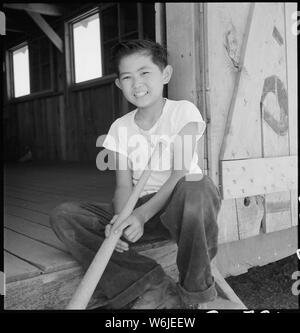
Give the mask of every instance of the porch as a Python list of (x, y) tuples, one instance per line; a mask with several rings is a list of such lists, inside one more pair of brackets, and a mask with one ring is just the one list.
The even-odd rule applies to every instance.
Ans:
[[(28, 163), (8, 164), (4, 168), (4, 259), (6, 282), (5, 309), (64, 309), (83, 276), (83, 270), (71, 256), (52, 230), (49, 223), (49, 212), (59, 204), (66, 201), (87, 200), (104, 202), (110, 204), (114, 189), (114, 172), (100, 172), (94, 165), (78, 163), (47, 163), (26, 162)], [(141, 253), (151, 257), (158, 261), (169, 275), (178, 280), (178, 274), (175, 262), (177, 248), (175, 244), (167, 241), (163, 241), (141, 246), (136, 249)], [(219, 294), (226, 299), (230, 299), (243, 305), (225, 281), (215, 266), (213, 266), (214, 275), (217, 283)], [(92, 298), (88, 308), (97, 307), (97, 301)]]

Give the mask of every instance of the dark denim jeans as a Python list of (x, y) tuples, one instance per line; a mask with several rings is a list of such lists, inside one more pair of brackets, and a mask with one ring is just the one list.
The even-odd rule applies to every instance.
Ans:
[[(164, 207), (145, 224), (144, 234), (135, 244), (143, 243), (154, 239), (171, 239), (178, 244), (177, 263), (179, 274), (179, 292), (185, 304), (193, 304), (211, 301), (216, 297), (215, 283), (211, 271), (210, 263), (217, 252), (218, 229), (217, 218), (221, 205), (221, 199), (219, 191), (210, 178), (205, 175), (200, 180), (181, 178), (176, 185)], [(86, 270), (105, 238), (104, 232), (106, 224), (113, 218), (112, 204), (109, 210), (99, 203), (83, 202), (66, 202), (55, 208), (50, 216), (51, 225), (60, 240), (65, 243), (70, 252)], [(122, 253), (114, 252), (93, 295), (103, 300), (103, 305), (113, 309), (121, 308), (142, 294), (151, 284), (158, 283), (164, 278), (165, 273), (160, 265), (153, 260), (137, 253), (131, 243), (130, 249)], [(140, 206), (151, 198), (155, 193), (141, 197), (138, 201), (136, 207)]]

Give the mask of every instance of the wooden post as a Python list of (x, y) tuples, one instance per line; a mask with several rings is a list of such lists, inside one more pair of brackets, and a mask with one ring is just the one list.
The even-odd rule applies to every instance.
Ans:
[[(202, 93), (202, 86), (201, 71), (202, 65), (200, 62), (200, 52), (201, 48), (200, 41), (200, 14), (201, 8), (198, 3), (166, 3), (166, 34), (167, 46), (169, 54), (169, 62), (174, 68), (173, 74), (168, 86), (168, 98), (176, 100), (188, 100), (194, 103), (199, 109), (203, 119), (206, 119), (204, 103)], [(204, 158), (204, 141), (203, 137), (198, 144), (199, 165), (203, 171), (205, 169)]]

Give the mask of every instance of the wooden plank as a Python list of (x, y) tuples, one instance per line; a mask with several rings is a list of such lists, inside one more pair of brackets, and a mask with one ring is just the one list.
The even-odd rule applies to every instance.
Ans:
[(66, 246), (59, 240), (52, 229), (46, 226), (42, 226), (42, 225), (30, 222), (21, 218), (9, 215), (4, 216), (4, 225), (6, 228), (21, 234), (30, 238), (51, 246), (57, 249), (68, 253)]
[[(263, 157), (286, 156), (290, 154), (289, 143), (288, 105), (287, 86), (286, 56), (285, 29), (284, 3), (274, 3), (269, 5), (269, 12), (272, 16), (272, 23), (273, 27), (281, 37), (284, 42), (281, 45), (272, 33), (266, 40), (267, 46), (264, 57), (264, 74), (265, 78), (261, 100), (262, 126)], [(291, 227), (291, 211), (290, 207), (286, 210), (282, 210), (279, 212), (270, 210), (269, 207), (281, 206), (283, 202), (290, 202), (290, 192), (287, 190), (296, 189), (296, 182), (294, 187), (290, 187), (278, 188), (278, 191), (272, 191), (273, 193), (265, 195), (265, 217), (263, 223), (264, 232), (271, 232)], [(296, 180), (296, 161), (293, 170), (288, 169), (287, 174), (292, 173)], [(280, 182), (276, 179), (276, 185)]]
[[(261, 95), (265, 77), (265, 65), (268, 46), (267, 41), (272, 34), (273, 28), (273, 14), (270, 9), (272, 5), (265, 3), (256, 3), (249, 35), (243, 63), (243, 67), (240, 73), (240, 78), (237, 82), (235, 94), (233, 94), (228, 119), (229, 125), (225, 132), (220, 155), (220, 160), (238, 159), (245, 158), (254, 158), (261, 157), (262, 153), (261, 146), (261, 122), (260, 107)], [(260, 29), (260, 22), (264, 21), (264, 29)]]
[[(53, 201), (72, 200), (70, 199), (78, 200), (80, 197), (79, 193), (72, 196), (73, 195), (62, 195), (58, 194), (50, 193), (43, 191), (33, 190), (25, 188), (15, 188), (7, 186), (5, 190), (6, 195), (7, 197), (16, 198), (22, 199), (37, 203), (43, 203), (49, 201)], [(93, 194), (92, 192), (91, 195)]]
[[(231, 103), (227, 117), (224, 134), (221, 146), (220, 153), (220, 160), (224, 160), (225, 151), (227, 147), (230, 131), (233, 132), (232, 126), (239, 126), (234, 122), (235, 115), (234, 111), (240, 107), (239, 102), (239, 97), (241, 86), (243, 82), (243, 75), (244, 66), (247, 67), (247, 71), (249, 71), (249, 65), (247, 61), (248, 55), (247, 49), (251, 47), (247, 44), (252, 42), (252, 36), (253, 32), (251, 31), (253, 25), (255, 26), (257, 18), (256, 17), (255, 7), (255, 3), (251, 3), (250, 6), (244, 35), (240, 53), (239, 61), (234, 64), (238, 68), (238, 72), (236, 76), (235, 85), (231, 101)], [(234, 50), (230, 50), (231, 45), (227, 45), (229, 52)], [(234, 150), (234, 156), (236, 153)], [(249, 33), (252, 32), (252, 34)], [(231, 59), (236, 60), (237, 59)]]
[(290, 200), (291, 204), (291, 218), (292, 226), (297, 226), (298, 224), (298, 197), (297, 192), (298, 191), (294, 190), (290, 192), (291, 194)]
[(40, 275), (29, 279), (8, 283), (6, 287), (6, 296), (4, 299), (4, 308), (7, 310), (22, 310), (45, 309), (65, 309), (66, 306), (71, 298), (83, 276), (83, 270), (78, 264), (77, 266), (59, 271)]
[[(285, 28), (286, 50), (287, 79), (288, 100), (289, 110), (289, 114), (288, 118), (289, 122), (289, 139), (290, 155), (296, 155), (298, 152), (298, 140), (296, 139), (298, 136), (297, 132), (298, 116), (298, 92), (297, 88), (298, 82), (298, 77), (297, 65), (298, 61), (297, 54), (297, 37), (295, 33), (293, 33), (291, 28), (295, 21), (293, 19), (292, 15), (297, 12), (297, 3), (284, 3), (285, 9)], [(294, 226), (298, 224), (298, 198), (297, 191), (293, 190), (291, 193), (291, 207), (292, 225)]]
[(263, 227), (263, 232), (267, 233), (281, 230), (292, 227), (291, 221), (292, 217), (291, 212), (290, 192), (279, 192), (272, 194), (267, 194), (265, 197), (265, 214), (262, 225)]
[(243, 197), (267, 193), (273, 193), (287, 190), (296, 189), (297, 185), (297, 156), (284, 156), (282, 157), (273, 157), (253, 159), (247, 159), (224, 161), (221, 162), (222, 178), (222, 189), (221, 194), (224, 199)]
[(48, 157), (47, 159), (51, 161), (55, 159), (55, 155), (54, 151), (55, 147), (54, 142), (53, 127), (54, 129), (53, 123), (53, 119), (55, 111), (53, 108), (52, 98), (49, 98), (45, 99), (45, 109), (46, 123), (48, 142), (47, 144), (48, 148)]
[(50, 227), (49, 220), (49, 215), (47, 214), (34, 211), (27, 208), (18, 207), (9, 205), (5, 205), (4, 210), (5, 214), (7, 214), (25, 219), (26, 220), (46, 226)]
[(19, 10), (26, 10), (37, 13), (46, 15), (55, 16), (61, 16), (63, 13), (62, 9), (58, 6), (52, 4), (40, 3), (7, 3), (3, 4), (4, 9), (5, 8), (9, 8)]
[(226, 281), (218, 269), (216, 263), (215, 259), (213, 259), (211, 264), (211, 268), (216, 284), (217, 289), (219, 296), (223, 296), (226, 300), (226, 298), (236, 304), (240, 306), (239, 308), (242, 309), (247, 309), (245, 305)]
[[(67, 176), (67, 170), (65, 173), (66, 175), (64, 179), (62, 175), (57, 175), (56, 177), (52, 177), (49, 173), (49, 179), (45, 180), (40, 179), (34, 179), (33, 176), (27, 175), (31, 177), (31, 182), (29, 182), (24, 178), (17, 176), (19, 180), (9, 181), (9, 185), (22, 189), (26, 189), (34, 191), (38, 191), (55, 195), (60, 196), (71, 196), (78, 197), (79, 194), (86, 195), (95, 195), (101, 192), (101, 190), (106, 189), (109, 193), (113, 192), (114, 181), (105, 181), (100, 178), (95, 180), (86, 178), (84, 178), (84, 175), (79, 175), (73, 174), (73, 179)], [(85, 183), (79, 183), (79, 180), (74, 177), (82, 177), (82, 179), (85, 179)], [(70, 184), (72, 184), (72, 188), (70, 188)], [(59, 183), (58, 179), (62, 180)], [(94, 186), (91, 185), (94, 183)]]
[(61, 155), (61, 160), (66, 160), (66, 136), (65, 119), (65, 115), (64, 100), (63, 96), (60, 96), (59, 99), (59, 129), (60, 137)]
[(160, 43), (160, 44), (164, 45), (166, 39), (165, 32), (165, 8), (163, 3), (159, 3), (157, 1), (154, 5), (155, 9), (155, 38), (156, 42)]
[(58, 203), (59, 202), (53, 202), (41, 204), (42, 203), (33, 203), (26, 200), (19, 199), (6, 197), (4, 203), (5, 206), (8, 205), (24, 208), (27, 208), (36, 212), (47, 214), (53, 209), (55, 208)]
[[(172, 75), (172, 79), (168, 85), (168, 97), (172, 99), (186, 99), (196, 104), (197, 100), (195, 86), (196, 77), (195, 64), (196, 56), (195, 52), (194, 37), (195, 30), (194, 21), (194, 8), (195, 4), (191, 3), (166, 3), (166, 29), (168, 45), (168, 50), (170, 54), (169, 63), (176, 69)], [(183, 86), (182, 82), (186, 82)]]
[(6, 278), (6, 283), (11, 283), (9, 282), (17, 281), (33, 277), (38, 275), (42, 273), (42, 271), (36, 267), (23, 260), (11, 254), (6, 251), (4, 251), (4, 271)]
[(37, 267), (46, 273), (56, 271), (73, 267), (76, 265), (76, 261), (69, 255), (64, 252), (29, 238), (13, 231), (4, 228), (4, 249), (16, 256), (28, 262)]
[(218, 242), (219, 244), (228, 242), (232, 241), (236, 241), (239, 239), (237, 214), (236, 201), (234, 200), (222, 200), (222, 203), (220, 211), (218, 217), (218, 228), (219, 226)]
[(264, 215), (264, 200), (263, 196), (252, 196), (236, 200), (237, 206), (238, 230), (240, 240), (243, 239), (254, 236), (260, 233), (261, 226)]
[[(49, 189), (44, 187), (44, 184), (39, 186), (23, 187), (18, 188), (6, 187), (5, 193), (11, 197), (21, 198), (24, 199), (28, 198), (28, 201), (43, 202), (51, 200), (54, 201), (61, 200), (59, 201), (69, 200), (73, 200), (78, 201), (79, 199), (86, 200), (93, 200), (98, 201), (104, 196), (106, 200), (103, 200), (108, 202), (113, 193), (113, 187), (111, 191), (106, 188), (111, 185), (104, 186), (91, 188), (87, 187), (83, 188), (74, 186), (72, 186), (72, 189), (66, 190), (66, 187), (62, 188), (51, 188)], [(69, 181), (67, 187), (73, 182)], [(38, 193), (40, 193), (40, 197), (38, 197)]]
[(298, 82), (298, 75), (297, 66), (298, 62), (297, 53), (297, 35), (292, 32), (292, 27), (295, 22), (296, 21), (292, 18), (292, 14), (297, 12), (297, 3), (284, 2), (285, 10), (285, 29), (286, 51), (287, 80), (288, 99), (289, 113), (289, 135), (290, 155), (296, 155), (298, 151), (297, 129), (298, 107), (298, 88), (297, 90)]
[(256, 236), (234, 242), (230, 242), (219, 245), (216, 260), (217, 267), (224, 278), (233, 275), (239, 275), (247, 272), (251, 267), (262, 266), (289, 256), (295, 254), (298, 247), (297, 227), (293, 227), (291, 228), (266, 234), (262, 233)]
[[(205, 87), (206, 109), (208, 123), (207, 126), (207, 146), (209, 175), (218, 186), (220, 182), (219, 154), (224, 132), (225, 124), (234, 88), (234, 84), (236, 77), (236, 69), (233, 64), (224, 45), (224, 36), (229, 34), (233, 36), (236, 47), (235, 52), (238, 58), (246, 26), (247, 18), (249, 11), (250, 3), (204, 3), (204, 40), (205, 44), (203, 46), (205, 53), (204, 65), (205, 69)], [(219, 220), (219, 239), (220, 243), (238, 240), (238, 237), (236, 201), (231, 199), (229, 200), (223, 200)]]
[(48, 37), (51, 41), (57, 48), (62, 54), (63, 52), (63, 43), (61, 39), (48, 23), (45, 20), (40, 14), (26, 10), (26, 11), (28, 14), (35, 22), (40, 28)]

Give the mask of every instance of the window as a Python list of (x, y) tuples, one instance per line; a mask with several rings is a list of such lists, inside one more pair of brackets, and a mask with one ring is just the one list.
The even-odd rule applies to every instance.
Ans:
[(72, 83), (78, 83), (101, 77), (105, 75), (109, 75), (115, 73), (111, 59), (113, 46), (122, 40), (141, 38), (155, 39), (155, 18), (154, 3), (113, 3), (115, 4), (106, 5), (102, 8), (100, 7), (80, 18), (76, 18), (70, 22), (71, 31), (71, 38), (70, 42), (73, 50), (72, 65), (73, 63), (72, 78)]
[(102, 20), (101, 21), (101, 25), (103, 36), (103, 52), (104, 56), (103, 63), (104, 74), (107, 75), (112, 74), (114, 71), (111, 60), (112, 50), (113, 46), (120, 41), (129, 40), (129, 39), (146, 38), (155, 40), (155, 16), (154, 3), (142, 3), (129, 2), (125, 3), (117, 3), (103, 9), (101, 13)]
[(40, 37), (29, 41), (13, 48), (8, 51), (9, 58), (8, 58), (10, 70), (10, 78), (12, 83), (11, 90), (9, 95), (16, 98), (34, 93), (48, 91), (53, 89), (53, 47), (51, 41), (46, 37)]
[(100, 32), (99, 13), (91, 16), (78, 22), (73, 24), (73, 44), (75, 76), (75, 83), (77, 83), (97, 78), (102, 76), (101, 42), (100, 36)]
[(19, 48), (13, 51), (12, 52), (13, 69), (14, 97), (18, 97), (22, 96), (27, 95), (30, 93), (30, 89), (29, 66), (29, 58), (28, 45)]

